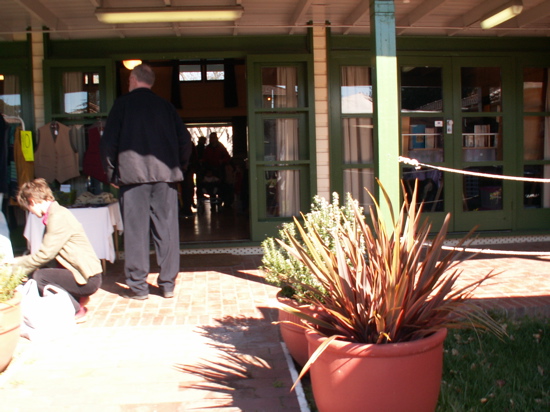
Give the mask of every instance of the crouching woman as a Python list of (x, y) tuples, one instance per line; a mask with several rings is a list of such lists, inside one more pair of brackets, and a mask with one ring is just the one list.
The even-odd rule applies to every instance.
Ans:
[[(40, 218), (45, 226), (45, 232), (39, 249), (36, 253), (15, 258), (13, 262), (14, 269), (18, 268), (36, 280), (41, 295), (45, 286), (49, 284), (57, 286), (67, 291), (70, 296), (75, 309), (75, 318), (78, 324), (85, 321), (87, 310), (85, 306), (90, 296), (98, 290), (102, 282), (102, 265), (86, 235), (82, 226), (70, 211), (57, 203), (48, 184), (42, 177), (21, 185), (17, 198), (18, 204), (24, 209)], [(57, 267), (43, 267), (49, 265), (56, 259)]]

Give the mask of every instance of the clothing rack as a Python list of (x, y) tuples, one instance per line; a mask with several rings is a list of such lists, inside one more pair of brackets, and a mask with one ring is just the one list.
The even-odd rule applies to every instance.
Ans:
[(10, 123), (16, 123), (13, 121), (15, 121), (21, 124), (22, 130), (26, 130), (25, 128), (25, 124), (22, 118), (18, 116), (4, 115), (3, 113), (2, 115), (7, 122)]

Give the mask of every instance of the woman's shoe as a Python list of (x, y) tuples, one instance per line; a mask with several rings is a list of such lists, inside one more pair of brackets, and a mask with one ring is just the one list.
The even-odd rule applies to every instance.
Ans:
[(75, 317), (75, 321), (78, 325), (79, 324), (86, 322), (87, 318), (87, 308), (83, 306), (82, 305), (78, 312), (76, 312)]

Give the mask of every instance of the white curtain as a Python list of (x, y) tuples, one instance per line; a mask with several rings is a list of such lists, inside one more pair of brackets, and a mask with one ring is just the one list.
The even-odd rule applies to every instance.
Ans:
[[(280, 216), (291, 216), (299, 214), (300, 208), (300, 195), (299, 172), (295, 170), (281, 170), (278, 172), (277, 193)], [(276, 136), (277, 160), (282, 161), (288, 161), (299, 160), (299, 134), (298, 119), (292, 118), (280, 118), (276, 120)], [(276, 108), (282, 108), (297, 107), (298, 103), (297, 86), (297, 71), (295, 67), (278, 67), (276, 72), (277, 74), (277, 86), (280, 94), (276, 100)]]
[(284, 108), (297, 107), (298, 103), (297, 78), (297, 71), (296, 67), (276, 67), (277, 87), (277, 97), (274, 106), (276, 108)]
[(64, 107), (65, 113), (87, 112), (87, 94), (83, 91), (82, 82), (83, 74), (80, 72), (65, 72), (63, 75)]
[(344, 66), (342, 69), (342, 74), (341, 99), (342, 113), (346, 114), (355, 113), (373, 113), (372, 88), (370, 78), (369, 67), (365, 66)]
[(344, 192), (352, 195), (353, 199), (357, 200), (362, 207), (368, 212), (368, 206), (372, 204), (372, 200), (365, 189), (366, 187), (372, 194), (374, 191), (374, 169), (346, 169), (344, 172)]
[[(299, 194), (300, 190), (299, 181), (299, 172), (292, 170), (281, 170), (279, 173), (277, 188), (277, 195), (280, 207), (279, 211), (281, 216), (290, 216), (297, 215), (300, 209)], [(299, 151), (298, 120), (293, 118), (284, 118), (280, 119), (276, 119), (276, 136), (277, 160), (282, 161), (286, 161), (299, 160)]]
[(289, 217), (298, 215), (300, 211), (300, 194), (299, 171), (295, 170), (280, 170), (278, 173), (278, 182), (277, 187), (279, 198), (280, 209), (279, 210), (280, 216)]
[[(341, 94), (342, 114), (364, 113), (373, 113), (372, 90), (370, 79), (369, 66), (344, 66), (341, 71), (342, 79)], [(374, 159), (373, 132), (372, 118), (342, 118), (343, 130), (343, 164), (357, 164), (372, 163)], [(374, 188), (374, 170), (369, 168), (344, 169), (344, 191), (351, 194), (354, 199), (358, 201), (360, 205), (366, 209), (372, 202), (365, 188), (373, 192)]]
[(344, 161), (346, 164), (367, 163), (373, 162), (373, 129), (371, 119), (367, 118), (343, 118)]

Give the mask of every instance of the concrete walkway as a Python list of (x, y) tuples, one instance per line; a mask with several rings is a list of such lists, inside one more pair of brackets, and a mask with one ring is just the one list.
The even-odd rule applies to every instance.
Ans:
[[(168, 299), (152, 294), (147, 301), (125, 300), (118, 295), (123, 289), (122, 261), (109, 266), (103, 287), (91, 298), (88, 322), (78, 326), (76, 332), (68, 338), (41, 343), (21, 339), (14, 359), (6, 371), (0, 375), (0, 412), (62, 411), (163, 412), (203, 410), (216, 411), (306, 411), (307, 407), (300, 391), (290, 392), (293, 368), (278, 335), (278, 328), (270, 324), (278, 316), (270, 304), (278, 289), (266, 284), (258, 268), (262, 256), (241, 256), (240, 262), (228, 266), (218, 263), (211, 267), (185, 269), (179, 274), (175, 299)], [(474, 297), (486, 307), (504, 309), (514, 314), (541, 314), (550, 316), (550, 256), (531, 257), (485, 255), (463, 263), (465, 281), (475, 279), (492, 268), (503, 272), (491, 284), (479, 289)], [(535, 250), (550, 251), (550, 244), (502, 245), (495, 247), (507, 250)], [(157, 273), (151, 273), (149, 281), (154, 286)]]

